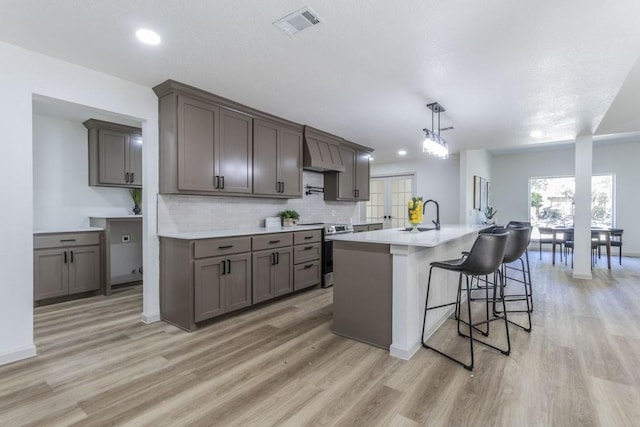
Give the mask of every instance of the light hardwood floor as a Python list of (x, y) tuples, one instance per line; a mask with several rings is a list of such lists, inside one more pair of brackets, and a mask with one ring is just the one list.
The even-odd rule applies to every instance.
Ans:
[[(339, 425), (343, 426), (490, 425), (620, 426), (640, 424), (640, 259), (626, 258), (609, 272), (602, 261), (594, 270), (594, 281), (571, 280), (571, 269), (563, 265), (551, 266), (548, 252), (539, 263), (537, 251), (531, 252), (535, 297), (534, 328), (531, 334), (511, 327), (513, 353), (508, 357), (478, 346), (476, 350), (476, 367), (472, 373), (423, 348), (409, 362), (391, 358), (385, 351), (333, 335), (330, 330), (332, 311), (332, 290), (316, 289), (215, 323), (190, 334), (162, 322), (146, 325), (141, 323), (141, 286), (117, 290), (111, 298), (97, 297), (35, 309), (35, 335), (39, 356), (0, 367), (0, 426), (39, 425), (147, 425), (151, 426), (208, 425), (268, 426)], [(436, 339), (467, 350), (448, 325)]]

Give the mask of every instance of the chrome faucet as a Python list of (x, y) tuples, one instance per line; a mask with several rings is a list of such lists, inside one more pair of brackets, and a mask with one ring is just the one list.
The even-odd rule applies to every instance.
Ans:
[(423, 205), (423, 215), (424, 215), (426, 208), (427, 204), (431, 202), (435, 204), (436, 208), (436, 220), (431, 222), (433, 222), (436, 230), (440, 230), (440, 226), (439, 207), (439, 203), (432, 199), (428, 199), (430, 200), (425, 201)]

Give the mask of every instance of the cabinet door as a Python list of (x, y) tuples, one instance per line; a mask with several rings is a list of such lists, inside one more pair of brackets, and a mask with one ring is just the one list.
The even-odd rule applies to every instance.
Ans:
[(356, 199), (359, 201), (369, 201), (369, 179), (370, 175), (369, 162), (369, 153), (357, 150), (355, 160), (355, 188), (357, 191), (357, 195)]
[(278, 157), (279, 179), (283, 184), (282, 194), (292, 197), (302, 197), (302, 133), (282, 127), (280, 134), (280, 140)]
[(276, 263), (273, 267), (274, 277), (274, 295), (279, 296), (293, 292), (293, 276), (292, 272), (293, 260), (293, 248), (289, 247), (290, 248), (279, 249), (277, 250)]
[(182, 96), (178, 96), (178, 189), (196, 191), (217, 191), (215, 177), (214, 179), (217, 158), (216, 145), (218, 138), (219, 108), (211, 104), (195, 100)]
[(268, 250), (266, 251), (255, 252), (252, 254), (253, 264), (253, 284), (252, 288), (253, 302), (254, 304), (271, 299), (275, 296), (275, 292), (273, 284), (273, 270), (272, 268), (275, 263), (275, 250)]
[(128, 171), (130, 175), (129, 187), (142, 187), (142, 135), (132, 134), (129, 140), (129, 144)]
[(346, 200), (347, 199), (355, 199), (354, 187), (355, 161), (355, 150), (347, 147), (340, 147), (340, 152), (346, 171), (338, 173), (338, 199)]
[(222, 265), (226, 262), (227, 258), (219, 257), (195, 261), (194, 264), (194, 312), (195, 321), (197, 322), (217, 316), (225, 312), (225, 301), (224, 288), (222, 284), (223, 273), (227, 267)]
[(99, 129), (99, 148), (99, 181), (101, 184), (114, 185), (128, 185), (126, 180), (128, 151), (129, 143), (129, 134), (109, 129)]
[(227, 301), (227, 312), (245, 307), (250, 306), (252, 302), (251, 287), (252, 283), (251, 276), (251, 254), (247, 253), (235, 255), (228, 257), (226, 273), (224, 277), (224, 284), (226, 289)]
[(225, 192), (244, 193), (252, 193), (252, 144), (253, 140), (252, 123), (252, 117), (233, 111), (224, 108), (220, 108), (219, 164), (218, 174), (221, 180), (220, 189)]
[(277, 166), (278, 160), (278, 145), (279, 127), (272, 123), (256, 119), (254, 122), (254, 132), (253, 151), (254, 155), (253, 180), (253, 194), (272, 195), (279, 195)]
[(42, 299), (68, 295), (68, 255), (66, 249), (44, 249), (34, 251), (34, 300), (37, 301)]
[(69, 286), (68, 293), (71, 294), (82, 292), (97, 290), (100, 288), (100, 246), (87, 246), (85, 247), (74, 247), (68, 249), (69, 260), (68, 264), (69, 272)]

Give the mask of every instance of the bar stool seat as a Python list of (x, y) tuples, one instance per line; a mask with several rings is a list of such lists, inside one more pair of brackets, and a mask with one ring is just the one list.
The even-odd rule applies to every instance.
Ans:
[[(508, 322), (504, 300), (502, 300), (502, 314), (478, 323), (473, 323), (471, 305), (471, 284), (475, 277), (494, 275), (493, 285), (500, 288), (492, 294), (494, 303), (498, 295), (503, 295), (503, 286), (502, 276), (499, 268), (503, 260), (509, 237), (509, 232), (500, 234), (479, 234), (468, 254), (459, 259), (431, 262), (430, 267), (422, 332), (422, 347), (430, 349), (461, 365), (468, 370), (472, 370), (474, 365), (474, 356), (473, 343), (477, 342), (501, 352), (506, 355), (510, 354), (510, 341), (508, 327)], [(469, 339), (470, 363), (466, 363), (428, 344), (424, 339), (427, 311), (455, 305), (458, 335)], [(431, 287), (431, 281), (434, 268), (457, 272), (459, 273), (456, 301), (429, 307), (429, 299)], [(479, 324), (486, 323), (500, 319), (504, 321), (507, 344), (507, 349), (502, 349), (473, 337), (473, 332)], [(468, 322), (462, 320), (460, 315), (461, 305), (462, 281), (463, 275), (467, 279), (465, 288), (467, 300)], [(460, 323), (469, 326), (469, 335), (464, 334), (460, 329)], [(487, 291), (485, 302), (487, 308), (490, 303)]]

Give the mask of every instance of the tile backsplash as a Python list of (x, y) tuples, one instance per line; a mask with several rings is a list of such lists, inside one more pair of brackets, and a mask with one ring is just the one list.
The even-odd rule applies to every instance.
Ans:
[[(264, 226), (265, 217), (276, 216), (281, 210), (292, 209), (300, 213), (300, 223), (326, 222), (347, 223), (352, 222), (359, 222), (361, 213), (364, 209), (364, 203), (350, 202), (332, 202), (324, 201), (323, 194), (303, 195), (302, 199), (282, 199), (214, 196), (158, 195), (158, 233), (222, 230)], [(303, 175), (303, 186), (309, 185), (317, 187), (324, 187), (324, 174), (305, 171)]]

